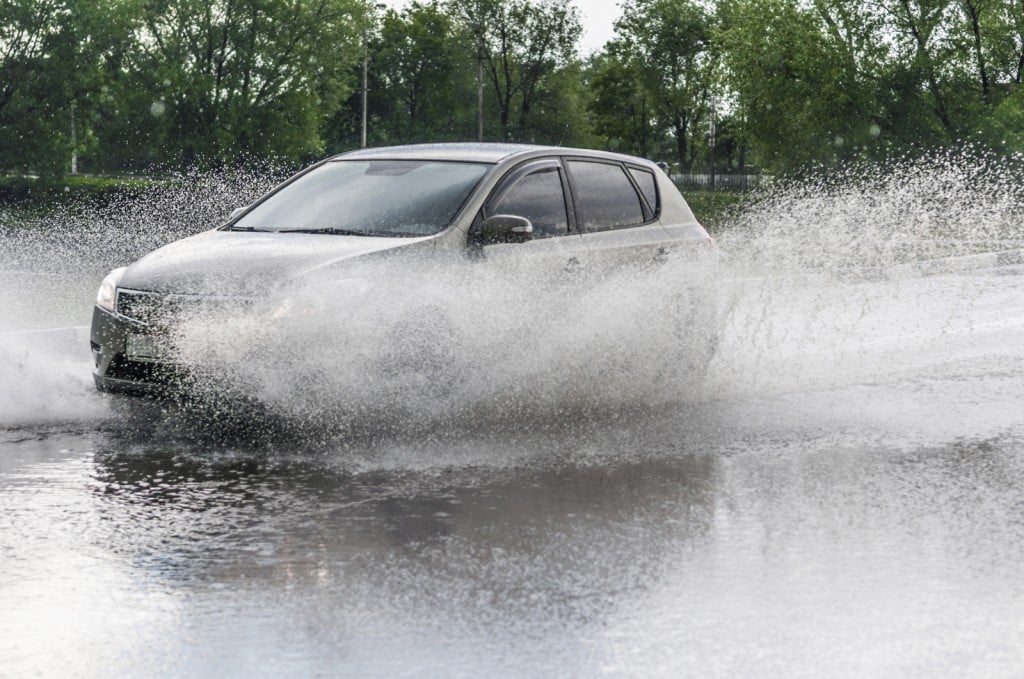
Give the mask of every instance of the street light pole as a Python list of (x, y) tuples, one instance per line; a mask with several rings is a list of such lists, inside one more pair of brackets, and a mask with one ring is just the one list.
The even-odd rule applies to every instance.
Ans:
[(715, 150), (716, 142), (716, 102), (715, 95), (713, 93), (710, 99), (710, 116), (709, 139), (710, 163), (710, 189), (715, 191), (716, 185)]
[(477, 0), (475, 7), (475, 29), (477, 44), (477, 133), (478, 141), (483, 143), (484, 135), (484, 82), (483, 63), (485, 46), (484, 25), (484, 19), (480, 0)]
[[(361, 122), (360, 148), (367, 148), (368, 106), (368, 30), (364, 28), (362, 34), (363, 57), (362, 70)], [(387, 5), (380, 3), (374, 4), (374, 20), (376, 23), (376, 10), (386, 9)]]
[(483, 89), (483, 68), (482, 47), (478, 48), (477, 81), (478, 127), (478, 141), (483, 143), (484, 125), (483, 101), (484, 97)]
[(77, 137), (76, 120), (75, 116), (76, 106), (75, 102), (70, 103), (71, 125), (71, 145), (72, 149), (71, 162), (71, 175), (78, 175), (77, 152)]
[(368, 54), (367, 33), (365, 28), (363, 31), (363, 46), (362, 81), (361, 114), (361, 135), (360, 148), (366, 148), (367, 144), (367, 128), (368, 106)]

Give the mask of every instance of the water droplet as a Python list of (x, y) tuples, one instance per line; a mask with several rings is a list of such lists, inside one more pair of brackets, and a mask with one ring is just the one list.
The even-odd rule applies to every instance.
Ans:
[(151, 104), (150, 111), (151, 115), (155, 117), (161, 117), (165, 113), (166, 107), (163, 101), (155, 101)]

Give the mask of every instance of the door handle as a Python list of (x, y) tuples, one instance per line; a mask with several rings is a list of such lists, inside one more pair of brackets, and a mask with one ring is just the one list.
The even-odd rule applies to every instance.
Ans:
[(576, 273), (582, 269), (582, 265), (579, 259), (575, 256), (571, 256), (568, 261), (565, 267), (565, 271), (569, 273)]

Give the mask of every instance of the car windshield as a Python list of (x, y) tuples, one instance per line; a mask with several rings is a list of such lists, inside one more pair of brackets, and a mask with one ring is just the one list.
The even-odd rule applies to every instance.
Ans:
[(301, 176), (255, 207), (229, 228), (245, 230), (402, 237), (431, 235), (445, 228), (452, 220), (470, 193), (487, 171), (489, 166), (475, 163), (398, 160), (340, 160), (326, 163)]

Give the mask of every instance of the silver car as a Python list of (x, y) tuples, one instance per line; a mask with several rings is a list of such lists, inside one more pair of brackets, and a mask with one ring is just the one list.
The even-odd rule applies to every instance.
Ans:
[[(427, 144), (361, 150), (335, 156), (306, 168), (216, 228), (167, 245), (108, 275), (100, 286), (92, 320), (91, 341), (96, 386), (103, 391), (155, 392), (167, 388), (187, 368), (167, 350), (168, 338), (182, 310), (265, 296), (267, 290), (370, 261), (403, 262), (406, 255), (421, 261), (459, 261), (501, 272), (501, 266), (530, 258), (566, 275), (611, 270), (623, 266), (660, 266), (676, 251), (713, 252), (713, 243), (667, 175), (650, 161), (625, 155), (581, 149), (499, 144)], [(713, 351), (714, 337), (706, 337), (705, 358)], [(714, 299), (690, 301), (711, 309)]]

